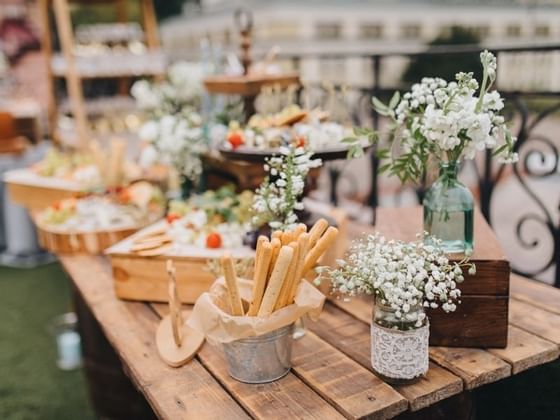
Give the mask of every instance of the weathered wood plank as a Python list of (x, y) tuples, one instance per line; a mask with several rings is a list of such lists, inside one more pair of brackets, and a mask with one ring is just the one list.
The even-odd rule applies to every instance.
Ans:
[(161, 361), (155, 347), (155, 329), (157, 325), (157, 317), (146, 304), (118, 301), (115, 296), (110, 275), (110, 266), (105, 258), (90, 256), (67, 256), (59, 258), (86, 302), (122, 361), (132, 380), (145, 396), (157, 415), (163, 418), (245, 418), (249, 417), (236, 402), (204, 368), (199, 362), (195, 361), (180, 369), (170, 368)]
[[(347, 355), (366, 368), (371, 370), (370, 347), (370, 336), (369, 325), (358, 320), (349, 314), (331, 304), (327, 304), (319, 320), (315, 322), (308, 322), (309, 329), (330, 344)], [(414, 411), (428, 406), (462, 391), (463, 387), (462, 380), (450, 372), (432, 363), (426, 377), (413, 384), (404, 386), (395, 386), (396, 390), (404, 396), (409, 402), (410, 409)]]
[[(334, 419), (344, 417), (294, 374), (290, 373), (281, 379), (271, 383), (254, 385), (242, 383), (230, 377), (228, 371), (224, 353), (221, 348), (206, 343), (198, 353), (197, 358), (252, 416), (258, 418), (279, 418)], [(167, 304), (151, 304), (155, 311), (163, 317), (168, 311)], [(188, 314), (190, 308), (184, 311)]]
[(550, 312), (527, 303), (512, 299), (510, 302), (510, 323), (535, 335), (539, 336), (556, 344), (560, 344), (560, 315)]
[(544, 283), (526, 278), (512, 273), (511, 278), (511, 297), (516, 299), (557, 314), (560, 314), (560, 289), (556, 288)]
[(509, 325), (508, 346), (503, 349), (488, 349), (488, 351), (506, 361), (512, 365), (512, 373), (516, 374), (532, 367), (546, 363), (556, 359), (560, 356), (560, 350), (558, 346), (551, 342), (536, 336), (512, 325)]
[(308, 330), (306, 335), (298, 340), (294, 341), (292, 360), (294, 373), (317, 392), (331, 404), (337, 407), (346, 417), (356, 419), (366, 418), (371, 419), (388, 419), (408, 409), (408, 401), (396, 391), (372, 373), (330, 345), (326, 343)]
[(482, 349), (470, 348), (430, 347), (430, 358), (440, 365), (448, 369), (463, 379), (466, 390), (471, 390), (482, 385), (498, 381), (511, 375), (511, 366), (499, 358)]

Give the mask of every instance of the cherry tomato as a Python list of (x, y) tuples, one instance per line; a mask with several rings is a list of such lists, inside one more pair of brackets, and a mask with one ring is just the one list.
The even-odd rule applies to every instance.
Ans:
[(170, 224), (177, 220), (181, 218), (181, 216), (175, 213), (168, 213), (166, 217), (166, 221)]
[(244, 140), (242, 134), (242, 133), (235, 131), (237, 132), (232, 132), (228, 134), (227, 140), (231, 145), (234, 150), (243, 144), (244, 144)]
[(131, 196), (128, 190), (127, 189), (123, 189), (117, 193), (119, 201), (123, 203), (127, 203), (130, 202), (131, 198)]
[(300, 136), (296, 138), (296, 147), (304, 147), (306, 143), (306, 138), (304, 136)]
[(214, 232), (209, 234), (208, 235), (206, 239), (206, 244), (207, 248), (220, 248), (222, 244), (222, 240), (221, 236), (217, 233)]

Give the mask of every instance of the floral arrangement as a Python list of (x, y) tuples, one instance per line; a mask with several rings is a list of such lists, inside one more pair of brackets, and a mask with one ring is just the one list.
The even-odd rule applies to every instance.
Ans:
[(145, 80), (140, 80), (134, 83), (131, 89), (131, 93), (140, 108), (149, 112), (153, 117), (160, 117), (181, 112), (186, 106), (195, 109), (200, 105), (201, 97), (204, 91), (203, 84), (203, 78), (204, 76), (202, 66), (192, 63), (181, 61), (171, 65), (168, 69), (165, 80), (160, 83), (155, 84)]
[(288, 230), (293, 228), (297, 223), (298, 219), (295, 211), (304, 209), (301, 199), (305, 184), (305, 179), (310, 169), (319, 167), (323, 162), (319, 159), (312, 159), (313, 153), (301, 147), (281, 147), (279, 150), (280, 154), (267, 159), (264, 168), (268, 175), (256, 191), (253, 202), (253, 210), (255, 214), (253, 221), (254, 226), (260, 226), (266, 223), (273, 229), (281, 229)]
[[(426, 171), (430, 158), (434, 158), (440, 161), (457, 162), (466, 159), (473, 159), (478, 151), (489, 149), (505, 163), (518, 161), (518, 155), (514, 151), (515, 139), (507, 129), (504, 118), (500, 113), (504, 106), (503, 100), (498, 92), (490, 89), (496, 79), (496, 57), (488, 51), (483, 51), (480, 55), (483, 71), (483, 79), (480, 85), (471, 73), (456, 73), (456, 81), (448, 82), (440, 78), (424, 78), (401, 97), (399, 93), (395, 93), (387, 106), (376, 98), (371, 99), (376, 112), (391, 119), (390, 139), (393, 151), (381, 150), (378, 155), (383, 159), (391, 157), (390, 162), (381, 166), (380, 170), (398, 176), (402, 182), (419, 180)], [(372, 143), (378, 140), (377, 135), (373, 130), (357, 128), (354, 133), (356, 137), (367, 136)], [(357, 137), (345, 140), (356, 148)]]
[(459, 262), (451, 262), (438, 244), (438, 240), (433, 239), (434, 245), (427, 245), (421, 241), (407, 242), (386, 239), (377, 232), (353, 243), (350, 248), (346, 260), (337, 260), (338, 268), (321, 267), (317, 269), (319, 273), (318, 282), (325, 278), (331, 279), (333, 292), (353, 296), (359, 294), (367, 294), (374, 295), (377, 302), (395, 310), (395, 315), (404, 325), (412, 322), (416, 328), (424, 325), (426, 315), (421, 311), (413, 310), (418, 307), (435, 308), (441, 307), (446, 312), (454, 312), (462, 291), (456, 286), (464, 280), (463, 269), (468, 269), (469, 274), (474, 275), (477, 268), (465, 258)]
[(180, 62), (170, 66), (165, 81), (158, 84), (152, 84), (145, 80), (138, 81), (133, 86), (131, 92), (137, 101), (138, 105), (148, 113), (149, 118), (139, 130), (139, 137), (148, 144), (142, 150), (140, 161), (141, 166), (148, 167), (156, 163), (171, 165), (184, 177), (193, 182), (197, 180), (202, 171), (202, 164), (199, 155), (207, 149), (202, 127), (202, 117), (196, 112), (203, 91), (201, 67), (185, 62)]
[(207, 147), (203, 134), (202, 119), (196, 112), (184, 109), (181, 113), (166, 115), (160, 118), (152, 119), (146, 122), (139, 131), (140, 138), (148, 144), (141, 151), (140, 162), (141, 167), (149, 167), (157, 163), (161, 163), (173, 166), (181, 175), (193, 182), (197, 180), (202, 171), (202, 163), (200, 157)]

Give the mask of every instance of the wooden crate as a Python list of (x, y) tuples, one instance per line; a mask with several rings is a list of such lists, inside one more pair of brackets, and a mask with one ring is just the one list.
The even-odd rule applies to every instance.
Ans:
[[(219, 258), (225, 251), (220, 249), (208, 250), (198, 250), (196, 255), (165, 255), (154, 257), (142, 257), (127, 251), (135, 238), (146, 234), (151, 230), (158, 230), (164, 225), (165, 221), (161, 221), (125, 239), (106, 250), (106, 254), (110, 257), (112, 266), (115, 293), (120, 299), (160, 302), (168, 302), (168, 280), (166, 272), (166, 260), (172, 259), (176, 268), (177, 287), (180, 300), (184, 303), (194, 303), (201, 294), (209, 289), (215, 278), (208, 265), (209, 260)], [(347, 230), (348, 222), (347, 215), (344, 211), (306, 199), (306, 205), (317, 211), (327, 213), (336, 220), (340, 233), (340, 238), (335, 245), (322, 256), (320, 263), (324, 265), (334, 265), (336, 259), (342, 257), (347, 248)], [(254, 252), (245, 248), (241, 250), (229, 250), (234, 258), (250, 258), (254, 257)]]
[[(477, 272), (475, 276), (466, 275), (466, 280), (458, 286), (462, 292), (461, 302), (456, 312), (447, 314), (440, 309), (429, 311), (430, 323), (430, 344), (436, 346), (469, 347), (503, 347), (507, 346), (510, 265), (494, 233), (479, 211), (475, 211), (474, 252), (470, 260), (476, 264)], [(410, 208), (378, 208), (377, 224), (374, 228), (389, 238), (408, 240), (414, 240), (416, 233), (422, 231), (422, 207)], [(454, 258), (460, 259), (462, 255), (454, 254)]]
[[(162, 220), (142, 230), (109, 248), (105, 251), (111, 260), (115, 293), (120, 299), (160, 302), (168, 302), (168, 279), (166, 269), (166, 260), (173, 260), (176, 270), (176, 276), (179, 299), (184, 303), (194, 303), (201, 294), (209, 289), (215, 278), (208, 265), (209, 260), (219, 258), (225, 250), (219, 249), (193, 249), (190, 255), (175, 255), (171, 254), (152, 257), (143, 257), (128, 251), (136, 237), (144, 236), (151, 231), (161, 230), (167, 222)], [(229, 250), (234, 258), (250, 258), (254, 257), (254, 251), (246, 247), (240, 250)]]

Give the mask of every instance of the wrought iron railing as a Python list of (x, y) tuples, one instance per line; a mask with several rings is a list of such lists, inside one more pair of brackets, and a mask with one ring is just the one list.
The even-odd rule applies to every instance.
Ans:
[[(516, 148), (520, 155), (519, 162), (511, 166), (497, 163), (488, 151), (483, 158), (473, 163), (473, 170), (476, 175), (476, 194), (479, 198), (479, 207), (488, 222), (496, 228), (502, 221), (492, 219), (492, 210), (496, 197), (497, 186), (504, 183), (506, 178), (515, 180), (519, 187), (504, 205), (520, 210), (520, 216), (507, 227), (515, 232), (513, 239), (527, 252), (537, 252), (540, 258), (530, 259), (526, 262), (512, 261), (512, 268), (517, 273), (535, 278), (544, 276), (556, 286), (560, 287), (560, 140), (536, 130), (546, 121), (551, 120), (560, 108), (560, 92), (553, 89), (505, 90), (498, 87), (509, 104), (509, 116), (517, 128), (517, 140)], [(457, 55), (479, 53), (483, 47), (469, 45), (465, 46), (444, 46), (378, 53), (355, 53), (284, 55), (280, 57), (290, 61), (297, 70), (304, 59), (333, 60), (354, 57), (369, 60), (372, 71), (372, 82), (366, 87), (346, 87), (354, 91), (354, 103), (349, 104), (354, 123), (379, 128), (381, 119), (368, 104), (371, 97), (387, 95), (406, 86), (382, 86), (381, 81), (383, 62), (389, 57), (447, 56), (451, 59)], [(484, 46), (497, 55), (518, 53), (551, 53), (560, 55), (560, 43), (519, 46)], [(374, 153), (370, 153), (371, 167), (371, 190), (364, 204), (373, 208), (374, 212), (379, 203), (379, 180), (378, 171), (379, 163)], [(328, 168), (331, 182), (330, 200), (336, 203), (339, 199), (337, 192), (337, 184), (344, 179), (346, 183), (358, 182), (335, 165)], [(543, 196), (535, 190), (534, 181), (548, 179), (550, 183)], [(547, 102), (536, 110), (528, 106), (529, 102), (544, 98)], [(420, 202), (424, 191), (423, 186), (416, 186), (416, 194)], [(506, 252), (513, 243), (505, 243)], [(521, 200), (519, 194), (525, 194), (527, 199)], [(547, 130), (554, 132), (554, 127)]]

